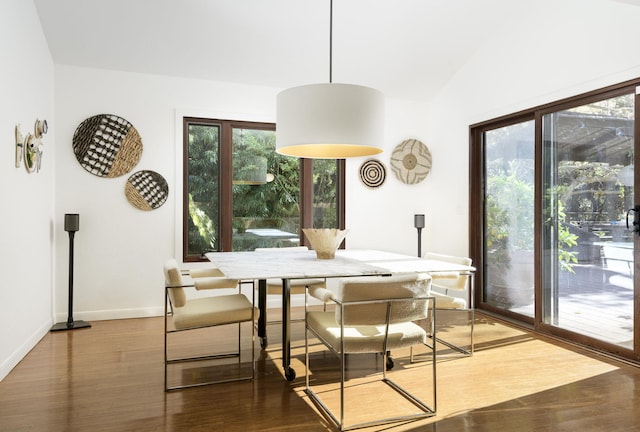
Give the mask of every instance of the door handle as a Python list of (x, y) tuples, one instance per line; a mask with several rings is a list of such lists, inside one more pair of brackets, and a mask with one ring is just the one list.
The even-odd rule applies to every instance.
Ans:
[[(632, 231), (639, 234), (640, 236), (640, 205), (635, 205), (634, 208), (629, 209), (627, 210), (626, 219), (626, 224), (627, 230)], [(634, 215), (633, 223), (632, 221), (633, 229), (630, 228), (629, 223), (629, 216), (632, 211)]]

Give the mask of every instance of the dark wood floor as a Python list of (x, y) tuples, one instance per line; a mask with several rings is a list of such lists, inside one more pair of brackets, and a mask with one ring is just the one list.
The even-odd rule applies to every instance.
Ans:
[[(299, 374), (295, 381), (287, 382), (282, 378), (277, 325), (270, 326), (270, 347), (260, 354), (255, 381), (202, 387), (167, 393), (163, 392), (163, 326), (161, 317), (139, 319), (92, 322), (93, 328), (48, 334), (0, 384), (0, 431), (190, 431), (327, 431), (333, 429), (309, 402), (303, 391), (304, 377), (301, 324), (294, 324), (298, 338), (294, 343), (292, 364)], [(455, 432), (464, 431), (640, 431), (640, 368), (621, 363), (513, 328), (477, 313), (476, 351), (473, 357), (460, 357), (444, 351), (437, 364), (438, 390), (438, 416), (417, 422), (366, 430)], [(438, 336), (453, 338), (460, 337), (456, 326), (444, 324)], [(358, 408), (366, 411), (370, 404), (363, 398)], [(443, 314), (438, 320), (447, 322)]]

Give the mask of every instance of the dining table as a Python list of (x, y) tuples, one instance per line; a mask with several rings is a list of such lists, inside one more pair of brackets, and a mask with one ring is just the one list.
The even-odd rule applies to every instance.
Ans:
[(291, 327), (290, 281), (297, 279), (322, 278), (341, 278), (363, 276), (389, 276), (395, 273), (420, 272), (428, 273), (445, 272), (462, 272), (473, 275), (475, 268), (447, 262), (427, 259), (386, 251), (362, 249), (339, 249), (333, 259), (318, 259), (314, 250), (302, 251), (268, 251), (208, 252), (206, 256), (226, 277), (243, 281), (258, 280), (258, 305), (260, 312), (258, 320), (258, 334), (263, 349), (267, 347), (266, 334), (266, 279), (282, 279), (282, 365), (285, 378), (290, 381), (295, 380), (296, 372), (291, 366)]

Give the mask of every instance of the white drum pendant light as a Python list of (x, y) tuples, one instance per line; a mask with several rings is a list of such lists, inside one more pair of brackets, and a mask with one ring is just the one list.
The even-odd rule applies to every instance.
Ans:
[(382, 93), (372, 88), (354, 85), (329, 83), (307, 85), (287, 89), (277, 95), (277, 117), (276, 140), (277, 152), (285, 155), (309, 158), (342, 158), (374, 155), (382, 152), (384, 120), (384, 97)]
[(277, 97), (276, 122), (276, 152), (285, 155), (307, 158), (337, 159), (375, 155), (382, 152), (384, 133), (384, 95), (379, 91), (365, 86), (332, 83), (332, 0), (330, 6), (330, 44), (329, 83), (307, 85), (291, 88), (280, 92)]

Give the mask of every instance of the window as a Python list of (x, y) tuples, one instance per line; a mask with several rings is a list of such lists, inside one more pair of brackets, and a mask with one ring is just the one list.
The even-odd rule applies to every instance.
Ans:
[(344, 228), (344, 160), (307, 160), (283, 156), (275, 153), (275, 124), (184, 117), (183, 121), (184, 145), (183, 260), (188, 261), (204, 260), (203, 254), (209, 251), (234, 251), (253, 250), (258, 247), (283, 247), (305, 244), (300, 235), (302, 227)]

